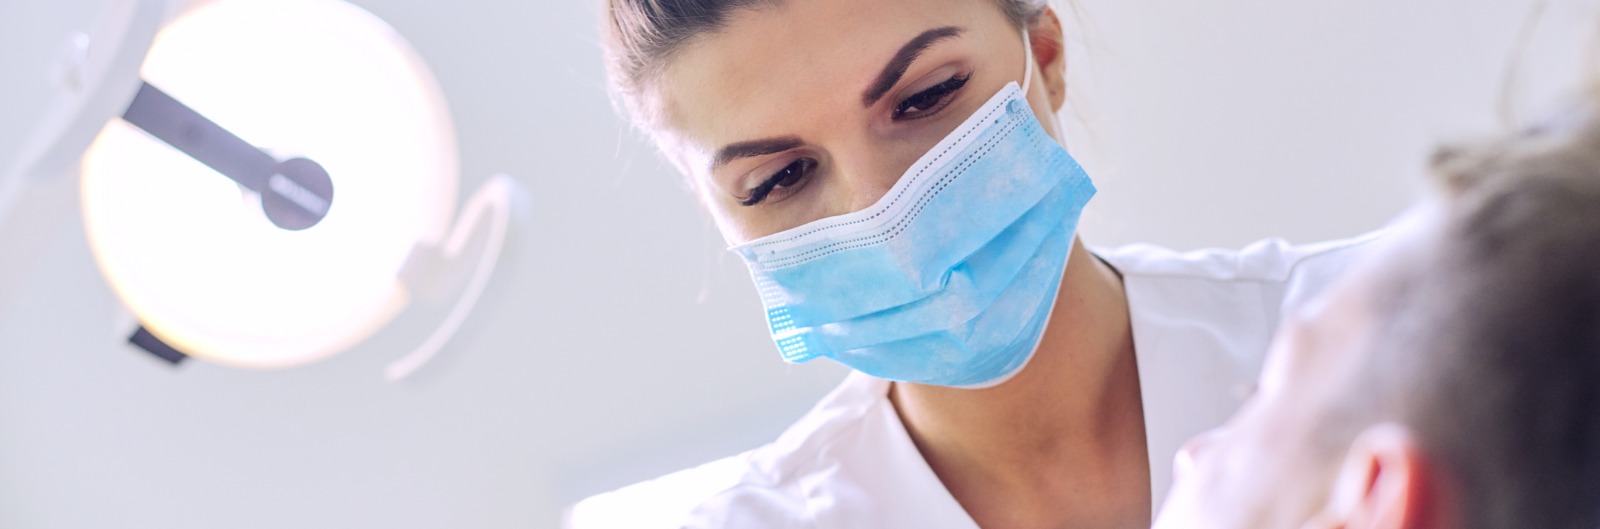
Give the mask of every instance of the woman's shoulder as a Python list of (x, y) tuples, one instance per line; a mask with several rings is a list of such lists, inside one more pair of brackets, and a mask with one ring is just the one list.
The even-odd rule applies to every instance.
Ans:
[(1360, 236), (1297, 246), (1279, 238), (1261, 240), (1238, 250), (1210, 249), (1181, 252), (1146, 244), (1138, 244), (1112, 248), (1095, 248), (1093, 252), (1122, 275), (1131, 311), (1153, 315), (1170, 315), (1181, 319), (1204, 318), (1217, 324), (1270, 333), (1276, 326), (1281, 315), (1310, 300), (1339, 278), (1354, 261), (1384, 236), (1387, 230), (1378, 230)]
[[(571, 529), (611, 527), (677, 528), (684, 527), (810, 527), (824, 519), (859, 519), (888, 500), (893, 491), (873, 491), (877, 478), (886, 475), (916, 475), (926, 465), (900, 456), (917, 453), (887, 399), (888, 382), (852, 372), (842, 383), (774, 441), (751, 451), (582, 500), (569, 511), (565, 526)], [(867, 506), (860, 497), (830, 497), (833, 491), (869, 491), (880, 503)]]
[(1216, 282), (1284, 282), (1293, 280), (1310, 269), (1340, 268), (1386, 232), (1379, 230), (1355, 237), (1309, 244), (1296, 245), (1280, 238), (1271, 238), (1258, 241), (1238, 250), (1211, 248), (1189, 251), (1178, 251), (1150, 244), (1135, 244), (1112, 247), (1096, 247), (1091, 250), (1127, 278), (1165, 277)]

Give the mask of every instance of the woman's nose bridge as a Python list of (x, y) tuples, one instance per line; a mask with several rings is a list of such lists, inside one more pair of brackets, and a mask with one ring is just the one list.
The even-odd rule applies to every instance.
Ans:
[(893, 181), (883, 182), (881, 177), (869, 174), (857, 177), (849, 178), (849, 198), (846, 203), (848, 212), (860, 211), (873, 205), (893, 187)]
[[(848, 213), (862, 210), (874, 204), (894, 186), (905, 171), (905, 167), (895, 168), (894, 154), (883, 149), (869, 147), (852, 149), (841, 152), (835, 158), (835, 176), (839, 184), (833, 187), (838, 191), (832, 198), (842, 211), (837, 213)], [(869, 142), (863, 141), (857, 145), (873, 145)]]

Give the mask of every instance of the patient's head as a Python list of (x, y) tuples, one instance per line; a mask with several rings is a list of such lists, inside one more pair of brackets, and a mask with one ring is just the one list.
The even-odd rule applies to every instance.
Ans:
[(1436, 161), (1440, 192), (1412, 213), (1378, 249), (1323, 299), (1286, 320), (1273, 346), (1258, 394), (1225, 426), (1193, 441), (1178, 458), (1178, 482), (1156, 524), (1161, 528), (1345, 528), (1600, 529), (1600, 121), (1592, 111), (1570, 115), (1570, 120), (1490, 145), (1442, 152)]

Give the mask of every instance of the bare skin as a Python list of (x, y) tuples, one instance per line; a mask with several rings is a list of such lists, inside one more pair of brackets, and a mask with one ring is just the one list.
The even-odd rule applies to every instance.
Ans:
[(1055, 308), (1037, 354), (1017, 377), (993, 388), (974, 390), (896, 383), (890, 395), (918, 448), (944, 484), (982, 528), (1079, 527), (1147, 527), (1150, 522), (1150, 477), (1138, 376), (1125, 298), (1118, 275), (1080, 246), (1074, 249)]
[[(652, 97), (661, 118), (658, 137), (675, 163), (691, 180), (728, 242), (737, 244), (830, 216), (857, 211), (877, 201), (914, 161), (1008, 83), (1022, 83), (1025, 67), (1035, 69), (1028, 99), (1041, 123), (1058, 142), (1063, 137), (1055, 116), (1065, 101), (1065, 65), (1060, 24), (1052, 11), (1030, 26), (1035, 63), (1027, 65), (1019, 31), (993, 1), (984, 0), (807, 0), (737, 12), (722, 30), (696, 38), (666, 65)], [(979, 526), (987, 528), (1149, 527), (1151, 495), (1143, 412), (1126, 297), (1118, 274), (1075, 241), (1056, 304), (1037, 353), (1021, 373), (994, 388), (971, 390), (895, 383), (890, 396), (917, 447), (941, 481)], [(885, 76), (898, 53), (929, 34), (943, 36), (926, 43), (900, 76)], [(935, 98), (926, 94), (959, 78), (961, 88)]]

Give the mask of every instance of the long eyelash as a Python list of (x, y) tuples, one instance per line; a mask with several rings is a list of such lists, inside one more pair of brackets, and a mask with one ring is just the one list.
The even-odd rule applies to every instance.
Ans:
[(970, 78), (971, 74), (954, 76), (943, 82), (911, 96), (902, 101), (895, 107), (894, 114), (896, 118), (900, 117), (910, 108), (912, 101), (928, 98), (941, 99), (962, 88)]
[[(802, 172), (809, 170), (811, 164), (802, 159), (794, 161), (770, 177), (751, 191), (751, 196), (739, 203), (744, 206), (753, 206), (763, 202), (774, 189), (791, 174), (791, 171)], [(798, 176), (803, 177), (804, 173)]]
[(751, 193), (750, 197), (739, 202), (743, 206), (754, 206), (764, 201), (765, 199), (776, 186), (779, 178), (775, 175), (756, 187)]

